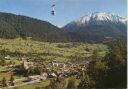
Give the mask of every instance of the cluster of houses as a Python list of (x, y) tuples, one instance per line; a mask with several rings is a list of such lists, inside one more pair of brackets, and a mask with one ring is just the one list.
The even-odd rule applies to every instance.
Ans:
[[(39, 68), (43, 69), (41, 73), (42, 74), (36, 74), (30, 75), (27, 77), (25, 77), (25, 81), (26, 80), (29, 82), (42, 82), (40, 81), (44, 80), (57, 77), (66, 77), (74, 75), (77, 75), (78, 73), (82, 73), (81, 72), (86, 70), (86, 65), (87, 63), (80, 64), (68, 62), (51, 61), (47, 61), (43, 62), (39, 60), (34, 61), (30, 61), (28, 58), (24, 57), (22, 57), (22, 62), (21, 60), (20, 66), (22, 69), (29, 70), (31, 68), (37, 68), (35, 67), (39, 66)], [(12, 66), (11, 67), (15, 66), (14, 64), (10, 62), (8, 65), (8, 67)], [(10, 60), (10, 56), (9, 56), (4, 57), (8, 60), (9, 58)], [(17, 80), (19, 79), (15, 80), (15, 82), (20, 80)], [(4, 71), (7, 72), (9, 71)], [(11, 71), (14, 72), (16, 71)]]
[(49, 62), (36, 62), (28, 61), (24, 59), (23, 61), (22, 59), (22, 64), (21, 62), (23, 68), (25, 69), (29, 69), (31, 67), (36, 67), (38, 63), (38, 66), (44, 67), (42, 68), (48, 71), (47, 73), (46, 71), (41, 73), (40, 75), (36, 75), (30, 76), (29, 75), (28, 80), (37, 80), (35, 79), (46, 80), (47, 78), (60, 77), (67, 77), (71, 75), (74, 75), (85, 70), (85, 65), (74, 64), (69, 62), (67, 63), (55, 61)]
[[(82, 65), (78, 64), (69, 62), (61, 62), (54, 60), (56, 61), (47, 61), (43, 62), (38, 60), (36, 61), (30, 61), (27, 57), (23, 56), (25, 57), (22, 57), (22, 60), (20, 64), (21, 64), (21, 68), (27, 70), (31, 69), (29, 68), (33, 68), (33, 69), (37, 67), (38, 65), (42, 70), (43, 68), (43, 70), (40, 75), (36, 75), (28, 76), (28, 80), (30, 81), (35, 80), (46, 80), (47, 78), (60, 77), (67, 77), (71, 75), (75, 75), (85, 70), (86, 67), (84, 66), (86, 66), (85, 63), (81, 64)], [(10, 59), (10, 56), (7, 56), (4, 58), (9, 59)], [(10, 63), (11, 64), (7, 66), (9, 66), (13, 65), (14, 67), (14, 64)]]

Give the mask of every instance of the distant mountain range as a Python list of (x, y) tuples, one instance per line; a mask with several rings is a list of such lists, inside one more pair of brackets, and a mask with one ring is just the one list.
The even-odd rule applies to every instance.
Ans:
[(127, 19), (114, 15), (106, 13), (94, 13), (90, 15), (86, 16), (84, 16), (66, 25), (62, 28), (59, 28), (55, 26), (48, 22), (25, 16), (17, 15), (9, 13), (6, 13), (0, 12), (0, 38), (12, 39), (13, 38), (20, 37), (24, 38), (28, 37), (32, 37), (32, 39), (40, 41), (59, 42), (70, 42), (68, 41), (77, 42), (87, 42), (91, 43), (96, 42), (103, 42), (112, 41), (117, 39), (126, 40), (127, 32)]
[(111, 14), (107, 13), (103, 13), (98, 12), (94, 13), (90, 14), (92, 15), (87, 15), (80, 18), (74, 21), (73, 21), (62, 28), (63, 29), (69, 32), (72, 40), (76, 41), (91, 42), (99, 42), (115, 40), (117, 39), (126, 40), (127, 34), (127, 19)]

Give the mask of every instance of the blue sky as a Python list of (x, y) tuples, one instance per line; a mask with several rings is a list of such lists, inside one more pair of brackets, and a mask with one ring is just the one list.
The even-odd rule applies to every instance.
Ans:
[(62, 26), (68, 23), (73, 20), (77, 19), (82, 16), (87, 15), (94, 12), (102, 12), (113, 13), (120, 16), (125, 17), (127, 17), (127, 0), (55, 0), (56, 6), (55, 8), (57, 13), (56, 16), (52, 16), (50, 15), (51, 7), (52, 3), (54, 0), (0, 0), (0, 11), (5, 12), (20, 14), (22, 15), (29, 16), (43, 20), (48, 21), (55, 25), (60, 26)]

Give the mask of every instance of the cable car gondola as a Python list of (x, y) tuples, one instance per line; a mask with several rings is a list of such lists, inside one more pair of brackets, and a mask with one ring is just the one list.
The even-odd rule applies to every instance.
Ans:
[(56, 14), (54, 6), (55, 7), (57, 5), (54, 4), (50, 7), (52, 8), (51, 15), (55, 16), (54, 15)]

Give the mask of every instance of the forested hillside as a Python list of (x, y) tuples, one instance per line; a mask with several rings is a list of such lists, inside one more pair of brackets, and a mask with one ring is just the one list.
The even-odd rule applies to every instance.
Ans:
[(36, 40), (45, 41), (55, 42), (60, 41), (66, 41), (68, 36), (67, 37), (66, 33), (55, 26), (45, 21), (43, 21), (36, 19), (24, 16), (11, 14), (9, 13), (4, 13), (0, 12), (0, 37), (3, 38), (14, 38), (19, 37), (19, 36), (23, 38), (30, 37), (31, 37)]

